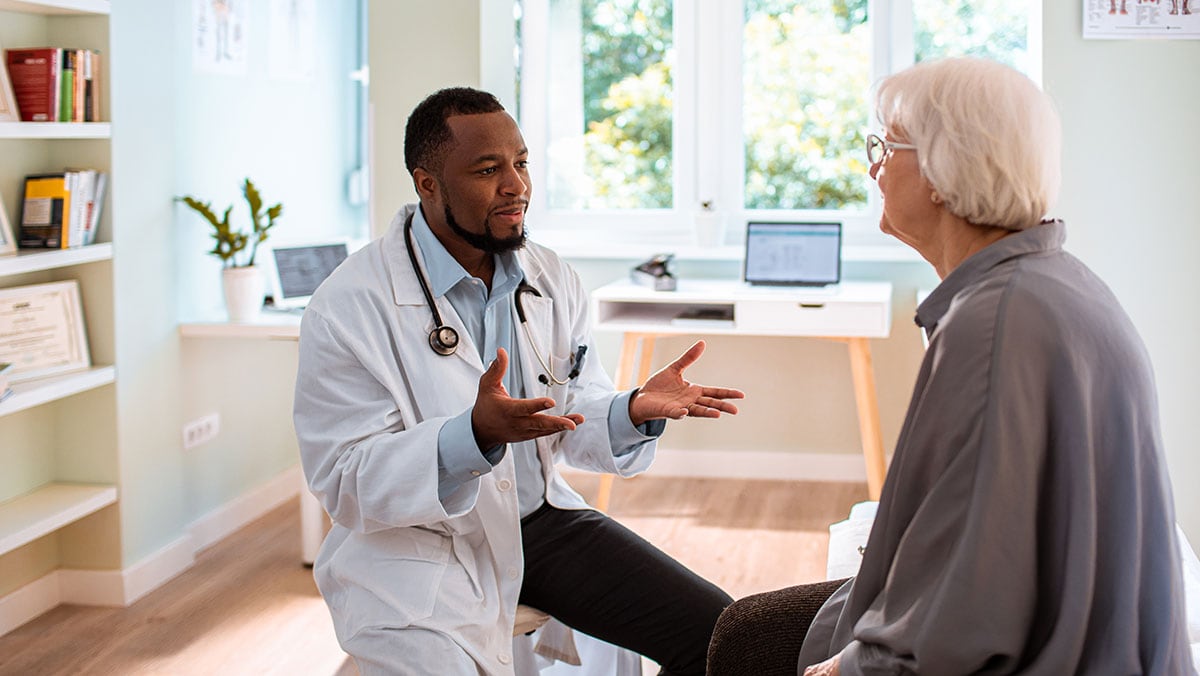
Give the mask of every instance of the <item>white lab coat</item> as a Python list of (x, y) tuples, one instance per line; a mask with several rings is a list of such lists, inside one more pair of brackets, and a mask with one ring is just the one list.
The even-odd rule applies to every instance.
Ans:
[[(438, 497), (437, 441), (442, 424), (472, 406), (485, 365), (459, 317), (445, 298), (436, 299), (444, 322), (457, 330), (462, 342), (452, 356), (439, 356), (428, 346), (433, 320), (406, 251), (403, 225), (412, 205), (399, 212), (385, 235), (346, 260), (316, 292), (302, 320), (294, 420), (307, 482), (334, 522), (314, 565), (315, 580), (330, 608), (338, 638), (344, 646), (364, 628), (413, 628), (435, 631), (452, 638), (486, 674), (512, 674), (514, 615), (524, 572), (513, 459), (510, 453), (489, 473), (461, 487), (443, 503)], [(533, 337), (559, 377), (569, 371), (568, 360), (579, 344), (590, 346), (581, 374), (567, 385), (547, 387), (536, 380), (542, 372), (521, 328), (516, 333), (527, 397), (550, 396), (557, 402), (552, 414), (581, 413), (587, 421), (575, 431), (537, 439), (548, 503), (561, 508), (586, 508), (586, 502), (556, 473), (555, 460), (588, 470), (631, 476), (645, 470), (653, 460), (653, 442), (621, 458), (612, 455), (606, 415), (616, 394), (597, 357), (590, 333), (587, 294), (574, 271), (551, 251), (532, 242), (517, 254), (528, 281), (542, 295), (524, 294), (523, 304)], [(396, 664), (437, 670), (422, 652), (421, 632), (389, 631), (385, 650), (395, 650)]]

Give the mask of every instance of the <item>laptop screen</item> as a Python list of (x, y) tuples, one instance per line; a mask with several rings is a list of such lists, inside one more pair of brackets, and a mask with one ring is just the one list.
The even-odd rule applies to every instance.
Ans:
[(744, 278), (749, 284), (770, 285), (821, 286), (840, 282), (841, 243), (841, 222), (749, 222), (747, 226)]
[(317, 288), (348, 255), (348, 248), (346, 242), (323, 242), (291, 246), (278, 246), (271, 249), (272, 291), (275, 307), (292, 308), (303, 307)]

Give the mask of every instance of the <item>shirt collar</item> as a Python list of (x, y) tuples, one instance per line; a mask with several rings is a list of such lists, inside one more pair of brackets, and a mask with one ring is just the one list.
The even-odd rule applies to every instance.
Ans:
[(1066, 238), (1065, 225), (1062, 220), (1052, 220), (1006, 236), (972, 255), (952, 271), (917, 308), (915, 319), (917, 325), (927, 330), (932, 330), (946, 313), (955, 296), (990, 270), (1014, 258), (1027, 255), (1060, 251)]
[[(422, 209), (418, 206), (413, 216), (412, 227), (413, 235), (421, 252), (429, 280), (430, 291), (436, 297), (442, 297), (452, 288), (470, 276), (458, 261), (454, 259), (433, 233), (423, 215)], [(514, 251), (494, 256), (495, 272), (492, 280), (490, 297), (497, 298), (506, 294), (516, 287), (525, 276)]]

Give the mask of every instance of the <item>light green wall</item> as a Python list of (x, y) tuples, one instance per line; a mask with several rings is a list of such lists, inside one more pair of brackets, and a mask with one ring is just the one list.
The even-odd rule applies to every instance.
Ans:
[[(178, 121), (173, 130), (176, 176), (170, 195), (190, 194), (212, 202), (217, 212), (234, 203), (233, 224), (246, 229), (250, 217), (239, 187), (244, 177), (253, 179), (267, 204), (282, 202), (285, 211), (270, 235), (272, 243), (335, 235), (356, 238), (367, 237), (366, 207), (352, 207), (346, 198), (347, 180), (356, 163), (355, 112), (356, 85), (348, 76), (357, 66), (357, 19), (355, 2), (316, 2), (316, 72), (306, 80), (274, 78), (268, 71), (269, 2), (249, 3), (247, 72), (243, 77), (194, 72), (188, 38), (192, 20), (186, 10), (176, 17), (172, 54), (177, 81)], [(179, 412), (172, 420), (175, 452), (187, 477), (181, 496), (189, 519), (199, 518), (269, 480), (299, 461), (290, 418), (296, 343), (255, 340), (185, 340), (180, 343), (181, 384)], [(176, 203), (166, 225), (176, 230), (173, 262), (178, 268), (178, 320), (224, 318), (219, 259), (204, 253), (211, 248), (210, 227), (188, 208)], [(188, 450), (180, 449), (180, 426), (209, 412), (220, 414), (221, 428), (217, 439)]]
[[(253, 179), (267, 204), (283, 203), (285, 213), (272, 231), (272, 241), (336, 235), (366, 238), (366, 207), (351, 207), (345, 199), (347, 180), (355, 164), (354, 112), (356, 85), (348, 76), (356, 66), (355, 38), (357, 27), (354, 1), (316, 2), (316, 73), (304, 81), (274, 78), (268, 71), (269, 2), (249, 2), (247, 74), (238, 76), (197, 72), (193, 69), (190, 37), (191, 19), (187, 8), (180, 12), (172, 28), (176, 39), (170, 53), (174, 64), (178, 112), (173, 141), (176, 163), (175, 195), (191, 195), (211, 203), (218, 214), (233, 203), (232, 223), (243, 230), (249, 227), (249, 214), (240, 189), (244, 177)], [(219, 275), (220, 260), (204, 253), (212, 248), (211, 227), (187, 207), (178, 203), (173, 210), (177, 238), (175, 262), (179, 267), (181, 320), (224, 315)]]
[(1080, 2), (1044, 2), (1044, 84), (1059, 106), (1064, 124), (1064, 185), (1058, 213), (1068, 221), (1068, 246), (1109, 284), (1139, 329), (1151, 355), (1157, 375), (1164, 443), (1174, 486), (1178, 518), (1193, 543), (1200, 542), (1200, 495), (1195, 488), (1200, 477), (1200, 420), (1195, 382), (1200, 375), (1200, 354), (1194, 346), (1200, 331), (1200, 304), (1193, 295), (1200, 289), (1200, 268), (1195, 261), (1200, 245), (1200, 210), (1196, 209), (1200, 180), (1200, 136), (1195, 132), (1200, 108), (1200, 41), (1119, 41), (1082, 39)]
[(178, 404), (181, 388), (175, 318), (177, 280), (170, 196), (174, 192), (177, 156), (173, 150), (177, 116), (177, 89), (169, 85), (175, 76), (169, 56), (176, 47), (171, 29), (181, 12), (180, 3), (164, 3), (153, 0), (121, 0), (110, 18), (110, 104), (113, 122), (113, 163), (109, 193), (113, 212), (115, 333), (117, 373), (117, 437), (123, 565), (129, 566), (181, 536), (189, 520), (183, 499), (185, 480), (179, 449)]
[(440, 88), (455, 86), (480, 86), (479, 0), (444, 0), (440, 2), (397, 2), (377, 0), (369, 8), (369, 61), (371, 72), (370, 96), (372, 112), (372, 231), (374, 235), (382, 234), (393, 216), (403, 204), (414, 201), (417, 197), (403, 159), (404, 126), (409, 112), (426, 96)]
[[(333, 234), (365, 236), (365, 209), (349, 207), (344, 197), (345, 180), (354, 164), (352, 67), (356, 26), (353, 3), (317, 3), (317, 73), (307, 82), (276, 80), (267, 74), (268, 3), (252, 3), (247, 27), (248, 71), (244, 77), (193, 72), (189, 38), (192, 2), (121, 0), (111, 18), (113, 153), (112, 203), (114, 208), (115, 348), (118, 371), (117, 393), (122, 566), (132, 565), (187, 534), (190, 524), (297, 463), (290, 422), (290, 392), (294, 369), (294, 344), (215, 342), (197, 345), (178, 338), (179, 319), (221, 316), (219, 263), (203, 253), (211, 246), (206, 228), (171, 197), (191, 192), (219, 206), (235, 202), (244, 209), (238, 186), (245, 175), (255, 179), (267, 200), (284, 202), (285, 214), (275, 232), (280, 239)], [(222, 415), (222, 432), (215, 441), (185, 452), (181, 442), (181, 424), (209, 411)]]

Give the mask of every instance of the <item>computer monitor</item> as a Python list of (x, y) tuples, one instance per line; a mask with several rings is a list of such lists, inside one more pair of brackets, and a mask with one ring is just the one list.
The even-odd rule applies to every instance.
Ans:
[(754, 285), (805, 286), (822, 286), (840, 283), (842, 226), (840, 222), (748, 222), (746, 230), (746, 241), (744, 265), (744, 281)]
[(304, 308), (317, 288), (348, 255), (348, 242), (342, 238), (300, 243), (273, 245), (265, 252), (267, 260), (266, 270), (274, 307), (281, 309)]

